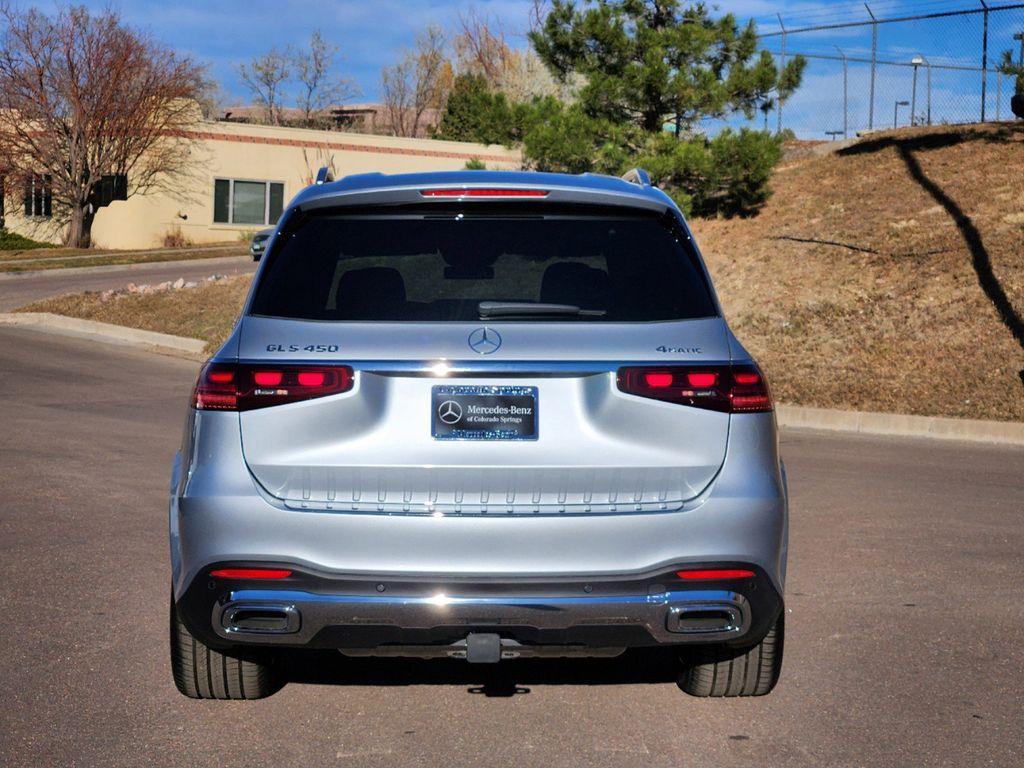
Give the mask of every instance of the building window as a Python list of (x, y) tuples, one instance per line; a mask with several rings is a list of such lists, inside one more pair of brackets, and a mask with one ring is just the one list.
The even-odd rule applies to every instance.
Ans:
[(228, 179), (215, 179), (214, 192), (214, 223), (250, 225), (274, 225), (283, 211), (284, 184), (279, 182), (255, 181)]
[(48, 174), (34, 174), (26, 179), (24, 197), (24, 213), (26, 217), (37, 217), (50, 218), (52, 214), (52, 176)]

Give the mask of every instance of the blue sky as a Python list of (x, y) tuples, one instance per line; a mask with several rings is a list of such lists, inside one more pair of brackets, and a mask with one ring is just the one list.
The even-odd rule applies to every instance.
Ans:
[[(249, 100), (235, 73), (235, 66), (274, 45), (301, 45), (317, 27), (342, 49), (341, 72), (355, 81), (361, 93), (356, 102), (378, 99), (380, 68), (396, 60), (402, 48), (411, 44), (417, 32), (432, 23), (451, 29), (459, 13), (473, 10), (500, 20), (516, 45), (524, 45), (532, 0), (294, 0), (170, 0), (85, 0), (83, 4), (97, 10), (112, 6), (130, 24), (145, 29), (169, 45), (207, 64), (231, 100)], [(908, 60), (919, 51), (935, 63), (943, 61), (977, 65), (980, 57), (980, 16), (918, 26), (890, 25), (880, 28), (880, 51), (896, 60)], [(711, 3), (722, 12), (732, 12), (742, 19), (755, 18), (763, 31), (778, 29), (775, 13), (781, 13), (788, 28), (864, 18), (863, 3), (851, 1), (718, 0)], [(806, 84), (786, 112), (794, 116), (793, 127), (808, 136), (841, 126), (842, 84), (842, 67), (838, 62), (812, 61)], [(851, 56), (864, 56), (870, 51), (870, 32), (866, 29), (792, 36), (788, 49), (833, 54), (838, 44)], [(961, 109), (960, 102), (977, 96), (979, 78), (934, 70), (933, 101), (943, 109)], [(972, 0), (875, 0), (871, 4), (879, 18), (979, 6)], [(893, 102), (907, 95), (912, 70), (891, 67), (878, 74), (876, 112), (892, 114)], [(990, 32), (994, 54), (1010, 46), (1012, 32), (1024, 29), (1024, 11), (996, 14)], [(865, 67), (851, 67), (849, 107), (866, 114)], [(41, 0), (35, 4), (50, 11), (58, 4), (54, 0)], [(778, 50), (778, 38), (765, 41), (770, 48)], [(988, 0), (991, 6), (1007, 4), (1010, 0)], [(820, 112), (828, 106), (830, 117), (820, 119)], [(20, 6), (30, 5), (32, 0), (16, 0)], [(1003, 114), (1009, 94), (1004, 93)]]

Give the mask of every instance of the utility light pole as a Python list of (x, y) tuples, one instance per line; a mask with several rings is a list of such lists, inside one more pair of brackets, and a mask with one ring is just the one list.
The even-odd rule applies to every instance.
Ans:
[(931, 78), (931, 63), (923, 56), (919, 54), (912, 59), (911, 63), (914, 68), (912, 103), (912, 125), (916, 124), (916, 91), (918, 67), (922, 65), (926, 66), (927, 92), (927, 111), (926, 124), (930, 126), (932, 122), (931, 109), (931, 99), (932, 95)]
[(894, 106), (894, 112), (893, 127), (895, 130), (898, 126), (898, 111), (899, 107), (904, 106), (909, 106), (911, 102), (903, 100), (904, 101), (896, 100)]

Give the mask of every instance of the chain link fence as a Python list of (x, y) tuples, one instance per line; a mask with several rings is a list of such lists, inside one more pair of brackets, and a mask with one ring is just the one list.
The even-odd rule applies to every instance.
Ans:
[[(842, 4), (831, 18), (775, 16), (774, 29), (770, 19), (759, 19), (760, 43), (781, 63), (799, 54), (809, 61), (801, 88), (787, 102), (762, 111), (750, 124), (773, 130), (789, 129), (802, 139), (844, 138), (861, 131), (911, 125), (969, 123), (1015, 119), (1009, 107), (1016, 80), (998, 70), (1004, 51), (1011, 50), (1014, 61), (1024, 61), (1024, 3), (977, 2), (915, 15), (899, 15), (891, 0), (879, 0), (861, 5)], [(919, 1), (918, 6), (938, 5)]]

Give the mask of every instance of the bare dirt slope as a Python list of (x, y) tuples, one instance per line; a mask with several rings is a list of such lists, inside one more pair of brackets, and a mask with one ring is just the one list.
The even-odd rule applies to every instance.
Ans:
[(775, 173), (773, 197), (758, 216), (746, 219), (692, 221), (730, 322), (739, 336), (766, 369), (779, 401), (826, 407), (1024, 421), (1024, 124), (997, 126), (916, 129), (876, 134), (835, 154), (788, 161)]

